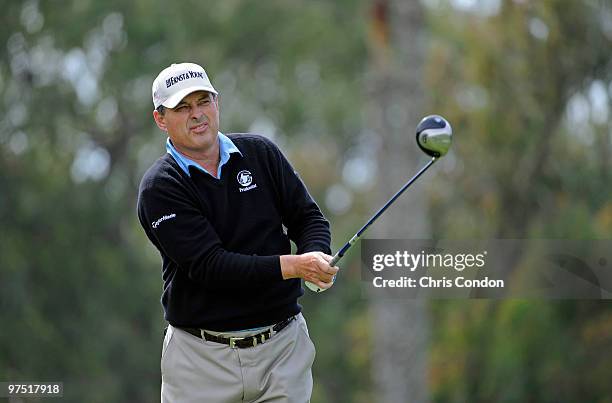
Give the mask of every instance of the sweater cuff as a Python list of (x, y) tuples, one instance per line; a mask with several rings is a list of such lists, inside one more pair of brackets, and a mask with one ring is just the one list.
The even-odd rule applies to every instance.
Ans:
[(266, 256), (264, 257), (259, 257), (264, 260), (265, 272), (265, 276), (266, 280), (277, 281), (281, 281), (283, 280), (280, 262), (280, 256)]
[(324, 244), (311, 244), (305, 246), (300, 250), (299, 254), (302, 254), (310, 252), (322, 252), (326, 254), (331, 255), (331, 250), (329, 246)]

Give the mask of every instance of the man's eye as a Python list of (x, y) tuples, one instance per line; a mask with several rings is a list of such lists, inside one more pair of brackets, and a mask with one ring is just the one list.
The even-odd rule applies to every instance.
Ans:
[(181, 112), (186, 110), (187, 108), (187, 106), (186, 106), (182, 105), (184, 106), (180, 106), (176, 108), (176, 112), (177, 111)]
[(206, 100), (201, 100), (200, 103), (200, 105), (204, 105), (205, 106), (210, 104), (210, 100), (208, 99), (204, 99)]

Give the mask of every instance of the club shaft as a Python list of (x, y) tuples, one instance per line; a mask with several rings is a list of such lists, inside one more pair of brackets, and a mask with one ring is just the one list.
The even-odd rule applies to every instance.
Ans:
[(423, 167), (407, 182), (402, 187), (399, 191), (386, 202), (384, 206), (375, 213), (366, 223), (334, 256), (330, 264), (332, 267), (336, 265), (350, 247), (357, 241), (370, 225), (374, 223), (387, 209), (391, 205), (395, 202), (396, 199), (400, 197), (402, 193), (416, 181), (436, 160), (435, 156)]

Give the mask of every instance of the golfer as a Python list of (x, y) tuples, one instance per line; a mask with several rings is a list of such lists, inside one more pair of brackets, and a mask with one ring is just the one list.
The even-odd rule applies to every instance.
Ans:
[[(308, 402), (312, 389), (311, 367), (316, 353), (297, 300), (303, 293), (300, 278), (328, 289), (338, 269), (327, 264), (331, 261), (329, 225), (297, 174), (277, 146), (264, 137), (253, 134), (224, 134), (219, 131), (219, 98), (204, 69), (197, 64), (181, 63), (165, 68), (152, 83), (153, 117), (158, 127), (167, 134), (166, 151), (146, 172), (140, 184), (138, 200), (138, 217), (147, 236), (161, 254), (163, 287), (161, 301), (168, 326), (162, 348), (161, 367), (161, 402)], [(296, 255), (291, 255), (290, 240), (297, 246)]]

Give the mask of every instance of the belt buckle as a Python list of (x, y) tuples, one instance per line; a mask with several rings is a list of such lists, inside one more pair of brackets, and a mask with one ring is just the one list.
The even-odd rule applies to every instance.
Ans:
[(230, 348), (236, 348), (235, 343), (236, 341), (243, 340), (246, 338), (244, 337), (231, 337), (230, 336), (229, 341)]

